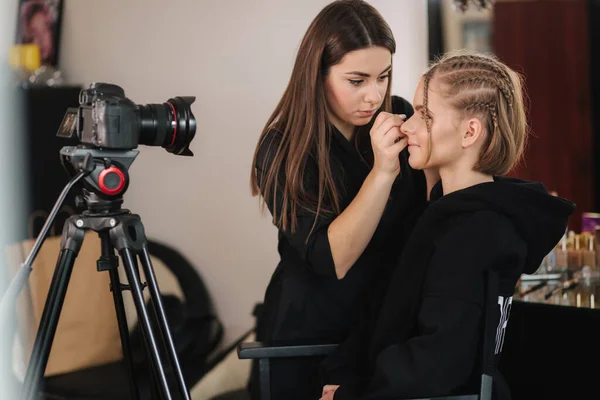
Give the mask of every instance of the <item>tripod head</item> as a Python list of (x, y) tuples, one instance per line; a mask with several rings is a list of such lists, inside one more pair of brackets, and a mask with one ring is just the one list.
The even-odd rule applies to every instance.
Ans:
[(86, 173), (82, 180), (84, 187), (83, 196), (77, 196), (77, 208), (87, 208), (87, 214), (100, 214), (105, 215), (119, 211), (123, 201), (123, 195), (129, 187), (129, 177), (128, 170), (139, 153), (139, 150), (109, 150), (93, 148), (88, 148), (83, 145), (63, 147), (60, 152), (61, 161), (68, 173), (72, 177), (82, 170)]

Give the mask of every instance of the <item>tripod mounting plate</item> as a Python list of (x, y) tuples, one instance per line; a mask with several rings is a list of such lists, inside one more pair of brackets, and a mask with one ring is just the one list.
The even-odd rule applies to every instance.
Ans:
[(60, 152), (61, 162), (71, 177), (78, 172), (83, 170), (87, 173), (83, 180), (85, 188), (106, 200), (111, 200), (122, 196), (128, 188), (129, 182), (128, 170), (131, 165), (139, 153), (139, 150), (109, 150), (93, 148), (88, 148), (83, 145), (76, 146), (67, 146), (62, 148)]

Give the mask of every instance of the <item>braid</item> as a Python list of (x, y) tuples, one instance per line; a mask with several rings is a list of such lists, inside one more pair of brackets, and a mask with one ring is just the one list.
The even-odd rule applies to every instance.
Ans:
[(494, 130), (498, 125), (497, 106), (495, 102), (487, 102), (481, 101), (483, 102), (475, 102), (469, 105), (464, 109), (469, 110), (483, 110), (487, 111), (490, 115), (492, 119)]
[(504, 95), (509, 107), (512, 107), (514, 96), (514, 92), (512, 88), (510, 76), (509, 76), (507, 71), (499, 65), (486, 58), (484, 64), (493, 71), (496, 75), (496, 85), (501, 91)]
[(426, 73), (424, 80), (424, 91), (423, 106), (426, 111), (424, 114), (424, 117), (428, 133), (431, 130), (430, 123), (428, 108), (428, 92), (429, 82), (433, 74), (431, 72), (427, 74)]
[(429, 83), (436, 67), (434, 66), (425, 74), (424, 79), (424, 86), (423, 105), (424, 111), (425, 109), (424, 118), (425, 122), (429, 140), (428, 141), (428, 151), (427, 162), (429, 161), (432, 153), (431, 126), (430, 116), (428, 106), (428, 91)]
[(484, 56), (472, 55), (459, 55), (449, 58), (444, 65), (443, 71), (447, 73), (463, 73), (468, 70), (477, 71), (478, 74), (485, 74), (489, 75), (491, 79), (490, 83), (494, 85), (503, 95), (509, 107), (512, 107), (514, 98), (514, 91), (511, 84), (511, 79), (507, 71), (499, 65), (493, 60)]

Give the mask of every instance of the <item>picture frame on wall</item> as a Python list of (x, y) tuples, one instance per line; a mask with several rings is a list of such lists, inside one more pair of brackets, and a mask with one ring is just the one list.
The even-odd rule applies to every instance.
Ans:
[(493, 7), (484, 8), (478, 7), (470, 7), (464, 11), (458, 10), (453, 6), (453, 2), (449, 0), (428, 0), (428, 18), (429, 52), (430, 61), (434, 61), (438, 57), (446, 52), (462, 49), (469, 49), (485, 53), (493, 53), (492, 37), (493, 33)]
[(57, 67), (58, 63), (58, 54), (59, 48), (63, 6), (64, 0), (19, 0), (17, 20), (16, 44), (37, 44), (40, 50), (41, 65)]
[(466, 20), (462, 22), (462, 29), (461, 36), (462, 42), (461, 44), (463, 48), (469, 49), (484, 53), (492, 53), (490, 25), (489, 20)]

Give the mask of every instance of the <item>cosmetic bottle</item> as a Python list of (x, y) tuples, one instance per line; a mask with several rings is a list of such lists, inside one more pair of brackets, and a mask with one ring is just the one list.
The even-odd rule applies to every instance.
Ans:
[(555, 255), (555, 270), (558, 272), (563, 272), (567, 270), (568, 266), (567, 240), (566, 233), (562, 238), (558, 247), (554, 249)]
[(592, 270), (596, 270), (596, 263), (595, 244), (593, 236), (587, 236), (587, 245), (582, 252), (582, 266), (589, 266)]

